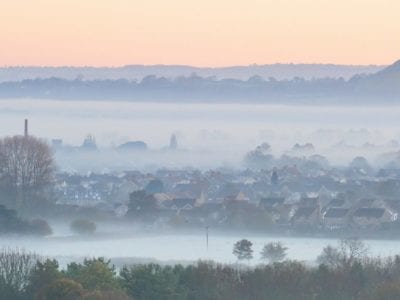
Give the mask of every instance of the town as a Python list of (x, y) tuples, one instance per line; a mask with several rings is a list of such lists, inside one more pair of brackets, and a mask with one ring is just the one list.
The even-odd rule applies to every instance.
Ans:
[(201, 228), (207, 226), (215, 228), (237, 230), (255, 230), (263, 232), (325, 232), (329, 233), (359, 231), (372, 232), (390, 232), (398, 226), (400, 174), (399, 169), (381, 169), (375, 172), (370, 170), (366, 161), (358, 156), (346, 169), (328, 168), (318, 165), (308, 169), (304, 166), (290, 165), (268, 169), (259, 169), (229, 170), (219, 169), (204, 171), (191, 169), (187, 170), (161, 169), (153, 173), (143, 173), (139, 171), (127, 171), (103, 174), (90, 173), (85, 175), (62, 173), (57, 173), (55, 187), (55, 197), (57, 205), (70, 206), (95, 210), (117, 217), (145, 223), (154, 227), (167, 226), (186, 228)]

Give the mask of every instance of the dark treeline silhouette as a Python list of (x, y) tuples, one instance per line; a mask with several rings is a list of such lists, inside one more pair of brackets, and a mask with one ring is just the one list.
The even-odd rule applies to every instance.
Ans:
[(65, 299), (125, 299), (148, 300), (181, 299), (205, 300), (218, 299), (240, 300), (285, 299), (400, 299), (400, 257), (381, 259), (356, 256), (357, 252), (351, 246), (344, 257), (338, 249), (334, 260), (327, 260), (316, 266), (308, 266), (296, 261), (278, 262), (251, 267), (240, 265), (225, 265), (207, 261), (200, 261), (195, 264), (168, 266), (162, 266), (154, 263), (129, 266), (124, 266), (118, 270), (111, 262), (102, 258), (85, 259), (82, 263), (71, 262), (62, 270), (56, 260), (41, 258), (34, 254), (18, 250), (3, 249), (0, 253), (0, 299), (42, 299), (60, 300)]
[(366, 73), (373, 73), (379, 71), (386, 66), (380, 65), (346, 65), (324, 64), (278, 64), (238, 66), (216, 67), (198, 67), (182, 65), (129, 65), (118, 67), (53, 67), (46, 66), (40, 67), (26, 66), (0, 67), (0, 82), (39, 78), (45, 78), (56, 77), (66, 79), (74, 79), (78, 77), (88, 80), (101, 79), (141, 79), (150, 74), (162, 77), (173, 78), (179, 76), (188, 76), (193, 73), (198, 74), (203, 77), (214, 76), (221, 78), (247, 79), (253, 75), (257, 74), (265, 78), (272, 77), (279, 79), (289, 79), (297, 76), (307, 79), (313, 78), (334, 77), (343, 77), (347, 79), (357, 74)]
[(195, 74), (185, 77), (168, 78), (151, 75), (145, 77), (139, 81), (122, 79), (116, 80), (84, 80), (80, 78), (72, 80), (58, 78), (34, 79), (0, 83), (0, 98), (23, 98), (99, 100), (123, 100), (142, 101), (146, 100), (159, 101), (240, 101), (270, 103), (317, 103), (321, 104), (336, 103), (340, 99), (342, 104), (371, 101), (378, 99), (391, 103), (395, 102), (400, 95), (398, 80), (400, 72), (400, 61), (383, 70), (371, 75), (356, 75), (348, 80), (341, 78), (329, 78), (305, 79), (297, 77), (290, 80), (277, 80), (273, 78), (266, 80), (259, 76), (252, 76), (248, 80), (230, 79), (217, 79), (213, 77), (200, 77)]

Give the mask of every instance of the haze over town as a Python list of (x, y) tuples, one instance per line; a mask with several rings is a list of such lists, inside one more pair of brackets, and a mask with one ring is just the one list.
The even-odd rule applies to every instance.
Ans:
[(400, 41), (399, 2), (394, 0), (356, 0), (210, 1), (152, 0), (139, 2), (122, 0), (108, 1), (49, 0), (35, 1), (17, 0), (3, 3), (0, 12), (0, 258), (0, 300), (134, 299), (138, 300), (203, 299), (400, 299)]

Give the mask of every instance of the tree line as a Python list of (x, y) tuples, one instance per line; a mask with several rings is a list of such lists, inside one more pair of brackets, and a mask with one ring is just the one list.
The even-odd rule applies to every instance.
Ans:
[(202, 77), (195, 74), (173, 78), (158, 77), (153, 75), (146, 76), (139, 81), (123, 79), (113, 80), (108, 79), (96, 80), (85, 80), (77, 79), (73, 80), (58, 78), (40, 78), (0, 83), (0, 98), (8, 99), (13, 98), (61, 99), (102, 100), (130, 100), (142, 101), (146, 100), (173, 101), (253, 101), (267, 103), (305, 103), (336, 104), (339, 98), (343, 104), (349, 103), (349, 99), (356, 103), (357, 99), (363, 101), (368, 100), (387, 99), (395, 102), (400, 91), (396, 82), (396, 75), (387, 75), (378, 73), (371, 75), (356, 75), (348, 80), (341, 78), (325, 78), (305, 79), (297, 77), (289, 80), (279, 80), (272, 78), (265, 79), (256, 75), (245, 80), (235, 79), (218, 79), (214, 77)]
[[(151, 263), (127, 266), (117, 269), (110, 261), (103, 258), (84, 259), (83, 262), (73, 262), (61, 269), (57, 260), (41, 258), (35, 254), (16, 249), (3, 249), (0, 253), (0, 299), (15, 299), (19, 300), (32, 299), (44, 300), (79, 299), (148, 300), (191, 299), (195, 300), (230, 299), (246, 300), (281, 299), (349, 299), (400, 299), (400, 256), (385, 258), (372, 258), (367, 255), (367, 249), (363, 242), (356, 239), (342, 240), (337, 247), (326, 246), (318, 258), (319, 264), (310, 266), (301, 262), (290, 260), (280, 261), (286, 249), (281, 243), (272, 243), (263, 248), (263, 252), (267, 253), (268, 262), (254, 267), (239, 264), (233, 265), (220, 264), (210, 261), (200, 261), (194, 264), (169, 266)], [(234, 252), (251, 254), (249, 241), (241, 240), (234, 244)], [(238, 259), (249, 259), (249, 255), (237, 255)]]

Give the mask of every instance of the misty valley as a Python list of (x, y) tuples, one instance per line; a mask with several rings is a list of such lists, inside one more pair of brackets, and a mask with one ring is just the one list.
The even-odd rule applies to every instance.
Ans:
[[(311, 95), (307, 104), (231, 101), (147, 101), (41, 98), (1, 99), (0, 107), (0, 299), (281, 299), (396, 299), (400, 277), (400, 129), (400, 106), (374, 102), (367, 105), (322, 103)], [(378, 72), (391, 73), (393, 66)], [(360, 78), (372, 80), (374, 75)]]

